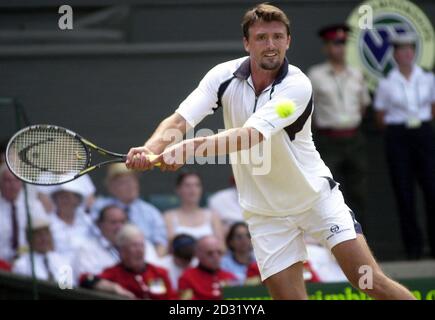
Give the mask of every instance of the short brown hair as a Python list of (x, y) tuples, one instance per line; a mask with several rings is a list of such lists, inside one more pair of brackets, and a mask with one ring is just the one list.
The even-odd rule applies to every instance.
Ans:
[(290, 33), (290, 22), (288, 18), (284, 12), (280, 9), (274, 6), (267, 3), (262, 3), (247, 11), (244, 16), (241, 24), (243, 32), (244, 37), (247, 38), (249, 37), (249, 28), (257, 21), (263, 21), (267, 22), (276, 21), (282, 22), (286, 27), (288, 36)]

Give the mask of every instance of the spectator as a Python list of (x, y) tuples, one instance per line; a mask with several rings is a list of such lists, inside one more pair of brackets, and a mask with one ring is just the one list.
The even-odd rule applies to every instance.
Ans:
[(11, 266), (8, 262), (1, 260), (0, 261), (0, 270), (5, 271), (11, 271)]
[(227, 231), (230, 227), (232, 225), (237, 222), (243, 221), (243, 210), (239, 203), (238, 194), (233, 175), (230, 180), (230, 187), (219, 191), (210, 196), (208, 200), (208, 205), (210, 209), (218, 214), (223, 224), (225, 231)]
[(218, 300), (223, 298), (222, 287), (228, 285), (234, 285), (238, 282), (236, 276), (229, 272), (225, 271), (220, 268), (222, 255), (223, 255), (224, 251), (221, 241), (216, 236), (205, 236), (197, 241), (196, 250), (195, 250), (199, 263), (197, 267), (187, 269), (179, 279), (179, 290), (181, 298), (187, 300), (191, 299), (196, 300)]
[[(25, 200), (22, 183), (10, 171), (4, 163), (0, 167), (0, 258), (10, 263), (27, 247), (25, 234), (25, 230), (27, 223), (27, 218)], [(29, 210), (32, 215), (40, 217), (46, 217), (43, 207), (39, 201), (35, 200), (29, 203)]]
[(200, 202), (202, 194), (202, 184), (200, 176), (194, 172), (184, 172), (177, 177), (176, 186), (176, 192), (180, 199), (181, 204), (179, 208), (173, 209), (166, 212), (164, 216), (168, 232), (169, 239), (173, 239), (177, 234), (187, 234), (197, 239), (205, 236), (214, 235), (221, 240), (223, 240), (223, 234), (221, 222), (218, 216), (209, 209), (200, 208)]
[[(42, 196), (38, 192), (38, 190), (39, 186), (35, 185), (28, 184), (26, 185), (27, 191), (27, 195), (29, 203), (33, 203), (35, 201), (43, 205), (44, 209), (45, 207), (45, 203), (46, 197)], [(6, 149), (10, 138), (0, 141), (0, 166), (4, 163), (6, 162)], [(51, 212), (46, 210), (46, 214), (47, 213)]]
[(86, 273), (95, 275), (100, 274), (103, 270), (120, 262), (119, 254), (115, 245), (115, 240), (118, 233), (127, 220), (127, 215), (123, 209), (114, 205), (109, 205), (101, 210), (96, 223), (98, 227), (98, 233), (93, 233), (89, 240), (81, 246), (79, 248), (74, 259), (74, 271), (77, 278), (81, 275)]
[(245, 283), (248, 266), (255, 261), (250, 236), (247, 224), (244, 222), (237, 222), (231, 226), (226, 238), (226, 243), (228, 250), (225, 256), (223, 257), (221, 265), (222, 269), (229, 271), (235, 275), (241, 285)]
[(172, 241), (170, 251), (171, 254), (166, 256), (161, 260), (160, 265), (168, 271), (171, 282), (172, 287), (175, 291), (178, 290), (178, 283), (179, 279), (182, 274), (187, 268), (195, 266), (198, 260), (194, 258), (195, 248), (195, 244), (196, 240), (191, 236), (184, 234), (178, 234)]
[(435, 136), (431, 122), (435, 115), (435, 78), (433, 73), (422, 70), (415, 62), (415, 48), (418, 39), (414, 33), (405, 32), (394, 37), (391, 41), (394, 47), (394, 56), (397, 66), (390, 71), (386, 78), (380, 81), (375, 97), (376, 120), (380, 128), (386, 128), (385, 139), (386, 155), (392, 184), (394, 190), (401, 229), (402, 238), (408, 259), (420, 259), (423, 254), (423, 236), (421, 228), (418, 223), (415, 200), (415, 186), (417, 181), (422, 188), (425, 204), (427, 222), (426, 225), (432, 259), (435, 257)]
[[(32, 230), (27, 229), (27, 237), (30, 247), (34, 250), (33, 258), (35, 275), (37, 279), (53, 282), (66, 281), (65, 277), (67, 269), (65, 268), (70, 268), (69, 260), (54, 251), (53, 240), (50, 229), (50, 219), (32, 218)], [(25, 253), (13, 264), (13, 272), (16, 273), (28, 276), (32, 276), (32, 266), (30, 253)], [(71, 279), (71, 285), (74, 285), (74, 279)]]
[(358, 220), (364, 222), (364, 216), (366, 197), (366, 176), (367, 166), (365, 138), (360, 128), (361, 123), (367, 107), (371, 101), (363, 76), (362, 72), (346, 64), (345, 58), (346, 54), (345, 46), (349, 29), (347, 25), (340, 24), (326, 26), (318, 32), (324, 43), (324, 51), (327, 58), (327, 62), (311, 67), (308, 73), (313, 89), (313, 97), (315, 104), (313, 119), (315, 130), (316, 146), (325, 162), (335, 176), (342, 184), (345, 197), (349, 202), (349, 206), (353, 209), (358, 216)]
[[(86, 213), (90, 213), (92, 207), (95, 200), (95, 193), (96, 189), (89, 175), (84, 175), (75, 180), (75, 183), (80, 185), (80, 189), (83, 200), (80, 205), (82, 210)], [(55, 205), (52, 200), (50, 196), (53, 187), (49, 186), (34, 186), (38, 198), (42, 202), (47, 213), (55, 212)], [(41, 178), (41, 180), (47, 179), (51, 173), (45, 173)]]
[(127, 169), (123, 163), (118, 163), (110, 166), (107, 173), (106, 180), (107, 189), (111, 197), (105, 198), (97, 199), (94, 206), (94, 212), (98, 212), (102, 208), (110, 204), (115, 204), (123, 208), (127, 213), (129, 222), (138, 226), (149, 241), (155, 248), (155, 250), (160, 257), (166, 254), (168, 244), (165, 224), (162, 216), (159, 210), (152, 205), (139, 198), (139, 180), (137, 174), (133, 171)]
[(140, 229), (133, 225), (126, 225), (118, 233), (116, 239), (116, 243), (120, 253), (121, 262), (118, 264), (105, 270), (100, 274), (99, 278), (107, 280), (113, 283), (117, 283), (123, 288), (134, 294), (137, 299), (172, 299), (176, 297), (172, 287), (166, 270), (145, 262), (145, 246), (144, 237)]
[(81, 191), (81, 184), (75, 180), (70, 182), (57, 186), (51, 190), (51, 196), (55, 205), (55, 212), (50, 214), (52, 234), (53, 234), (55, 250), (59, 253), (64, 255), (72, 261), (75, 253), (81, 245), (86, 243), (89, 238), (92, 223), (87, 215), (83, 210), (81, 206), (84, 197)]

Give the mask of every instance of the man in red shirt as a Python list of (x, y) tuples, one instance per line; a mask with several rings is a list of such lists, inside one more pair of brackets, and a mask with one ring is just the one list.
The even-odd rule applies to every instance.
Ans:
[(0, 260), (0, 270), (9, 271), (11, 270), (11, 266), (6, 261)]
[(196, 247), (196, 255), (199, 261), (198, 267), (187, 269), (179, 279), (179, 290), (181, 299), (204, 300), (218, 300), (223, 298), (222, 293), (222, 287), (233, 284), (237, 282), (236, 276), (229, 272), (220, 269), (221, 259), (224, 252), (221, 242), (214, 236), (207, 236), (198, 240)]
[(141, 231), (136, 227), (132, 225), (125, 225), (119, 232), (117, 236), (116, 243), (119, 250), (121, 262), (114, 266), (106, 269), (97, 277), (119, 285), (124, 289), (134, 294), (137, 299), (175, 299), (177, 296), (173, 290), (166, 270), (145, 262), (145, 248), (144, 237)]

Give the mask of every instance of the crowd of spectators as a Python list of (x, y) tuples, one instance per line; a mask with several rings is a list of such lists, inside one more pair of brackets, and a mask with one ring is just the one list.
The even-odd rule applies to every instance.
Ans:
[[(65, 283), (67, 276), (71, 276), (71, 286), (103, 291), (133, 299), (222, 299), (224, 286), (259, 285), (261, 281), (252, 247), (248, 226), (244, 223), (237, 197), (227, 197), (219, 201), (213, 200), (230, 190), (237, 193), (234, 184), (227, 190), (219, 191), (210, 197), (208, 202), (214, 202), (213, 206), (200, 207), (200, 202), (203, 195), (201, 175), (193, 171), (184, 171), (176, 178), (175, 191), (179, 199), (179, 206), (163, 212), (140, 197), (139, 175), (127, 169), (124, 164), (114, 164), (108, 167), (105, 182), (107, 196), (100, 196), (88, 175), (59, 186), (48, 187), (27, 185), (29, 210), (32, 223), (27, 224), (26, 203), (23, 183), (10, 172), (6, 165), (2, 164), (0, 168), (1, 213), (0, 226), (0, 269), (30, 277), (32, 273), (32, 263), (37, 279), (55, 283)], [(335, 279), (323, 279), (313, 271), (314, 276), (306, 277), (306, 281), (336, 281), (344, 279), (341, 275)], [(333, 259), (325, 248), (319, 246), (319, 250), (329, 259)], [(235, 208), (234, 216), (227, 208)], [(320, 258), (313, 257), (315, 262)]]

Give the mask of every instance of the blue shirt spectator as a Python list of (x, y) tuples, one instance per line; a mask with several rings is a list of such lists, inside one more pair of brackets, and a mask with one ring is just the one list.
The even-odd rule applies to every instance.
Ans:
[(233, 224), (230, 228), (226, 238), (226, 243), (228, 251), (221, 261), (221, 268), (234, 274), (237, 278), (238, 284), (242, 285), (245, 283), (246, 279), (247, 270), (250, 264), (255, 261), (249, 231), (245, 222), (238, 222)]
[(166, 253), (168, 245), (166, 227), (162, 215), (158, 209), (152, 205), (139, 198), (139, 183), (138, 178), (134, 171), (128, 170), (122, 162), (109, 167), (106, 179), (106, 187), (111, 197), (99, 198), (95, 201), (93, 208), (93, 213), (97, 212), (107, 205), (114, 204), (126, 210), (128, 217), (128, 221), (134, 224), (141, 229), (147, 239), (155, 246), (157, 253), (161, 256)]

